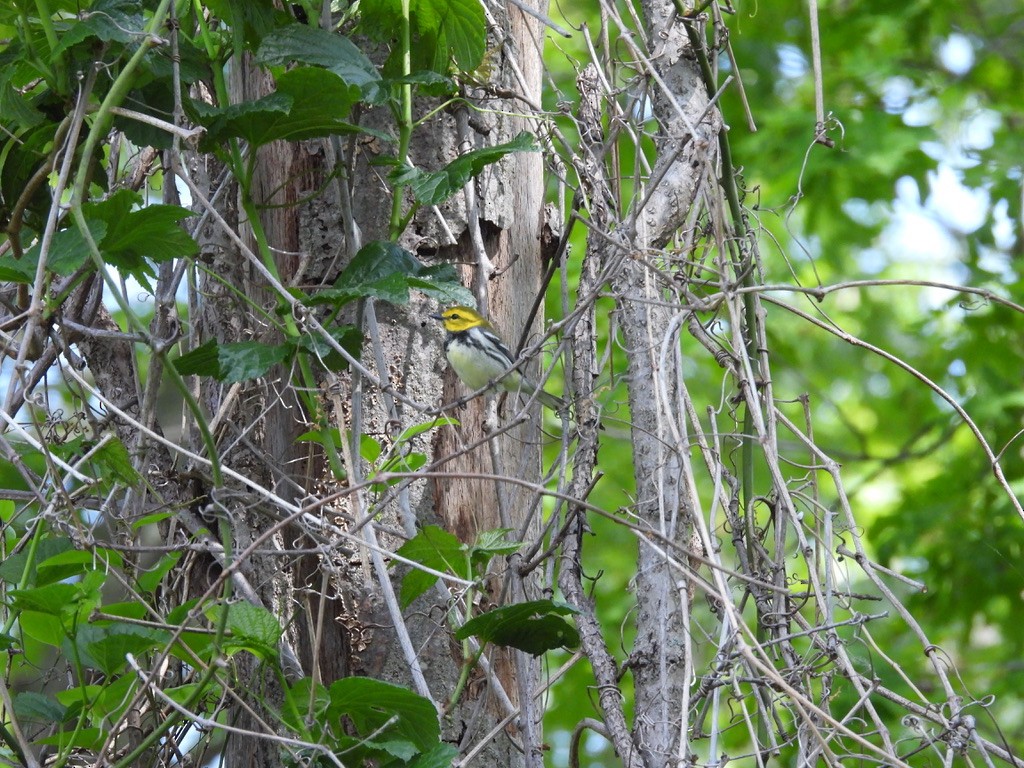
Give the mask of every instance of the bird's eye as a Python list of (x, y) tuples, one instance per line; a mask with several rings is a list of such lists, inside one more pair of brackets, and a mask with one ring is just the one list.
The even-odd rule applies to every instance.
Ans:
[(453, 313), (450, 315), (451, 319), (456, 320), (461, 319), (459, 314), (457, 313)]

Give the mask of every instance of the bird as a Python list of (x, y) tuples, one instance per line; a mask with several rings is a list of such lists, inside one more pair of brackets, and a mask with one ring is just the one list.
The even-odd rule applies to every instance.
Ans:
[(440, 313), (432, 313), (430, 317), (443, 323), (446, 333), (443, 349), (450, 365), (464, 384), (473, 390), (480, 390), (490, 386), (496, 386), (508, 392), (522, 392), (528, 395), (536, 394), (538, 400), (551, 409), (557, 412), (567, 408), (565, 402), (538, 386), (514, 368), (516, 361), (489, 321), (472, 308), (464, 306), (453, 306)]

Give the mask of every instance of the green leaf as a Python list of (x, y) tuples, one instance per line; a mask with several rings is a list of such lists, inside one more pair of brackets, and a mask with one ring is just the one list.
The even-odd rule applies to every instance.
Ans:
[[(448, 69), (453, 58), (460, 71), (469, 72), (479, 67), (486, 49), (486, 21), (482, 6), (474, 0), (411, 0), (410, 19), (414, 41), (412, 53), (415, 70), (426, 69), (441, 73)], [(394, 34), (401, 20), (401, 6), (396, 2), (378, 0), (371, 4), (365, 4), (360, 31), (378, 39), (386, 39)], [(390, 60), (386, 69), (393, 69)]]
[(473, 635), (484, 642), (513, 647), (534, 655), (562, 647), (572, 648), (579, 644), (579, 633), (561, 616), (578, 613), (578, 610), (566, 604), (549, 600), (537, 600), (497, 608), (467, 621), (455, 634), (456, 639), (463, 640)]
[(69, 538), (56, 536), (43, 538), (37, 544), (34, 555), (26, 550), (10, 555), (0, 564), (0, 579), (12, 584), (19, 583), (28, 566), (29, 584), (35, 584), (37, 580), (36, 564), (61, 553), (74, 549), (74, 545)]
[[(32, 482), (36, 487), (40, 485), (48, 470), (48, 460), (41, 451), (25, 443), (11, 439), (9, 443), (17, 457), (12, 461), (0, 457), (0, 488), (7, 488), (25, 491), (33, 490), (28, 483)], [(2, 574), (2, 565), (0, 565), (0, 574)]]
[(16, 67), (7, 66), (0, 69), (0, 114), (4, 123), (21, 128), (28, 128), (41, 124), (46, 117), (32, 104), (30, 99), (18, 92), (11, 82), (16, 73)]
[(96, 441), (90, 437), (81, 436), (53, 446), (52, 451), (69, 463), (73, 463), (91, 452), (89, 458), (84, 467), (87, 472), (101, 477), (107, 487), (118, 482), (127, 486), (133, 486), (141, 481), (141, 476), (135, 471), (126, 448), (117, 437), (110, 433), (101, 447), (96, 448)]
[(439, 45), (449, 49), (457, 67), (463, 72), (470, 72), (479, 66), (484, 56), (486, 43), (486, 22), (482, 5), (475, 0), (419, 0), (416, 5), (421, 18), (426, 18), (431, 14), (436, 15)]
[(475, 305), (475, 298), (471, 292), (462, 285), (453, 265), (446, 263), (425, 268), (416, 276), (409, 279), (409, 287), (417, 290), (433, 298), (440, 304), (465, 305)]
[(70, 749), (74, 747), (95, 752), (100, 749), (110, 733), (110, 727), (106, 728), (72, 728), (42, 739), (36, 739), (32, 744), (42, 744), (54, 746), (63, 749)]
[(243, 138), (255, 147), (277, 140), (294, 141), (325, 136), (360, 132), (365, 130), (344, 120), (350, 109), (361, 97), (360, 88), (347, 83), (335, 73), (316, 67), (300, 67), (281, 74), (277, 79), (276, 92), (257, 100), (223, 108), (214, 108), (194, 101), (192, 106), (207, 129), (204, 146), (221, 142), (233, 137)]
[(362, 458), (372, 465), (378, 460), (383, 451), (381, 444), (369, 435), (363, 434), (360, 437), (360, 454)]
[(323, 722), (325, 713), (330, 703), (330, 695), (327, 687), (307, 676), (298, 680), (286, 691), (286, 695), (294, 707), (282, 707), (282, 715), (289, 726), (297, 730), (307, 727), (305, 722), (293, 720), (293, 712), (299, 713), (309, 719)]
[(55, 647), (59, 647), (66, 638), (64, 624), (60, 617), (49, 613), (42, 613), (34, 611), (21, 611), (18, 617), (18, 623), (21, 630), (25, 635), (41, 643)]
[(163, 578), (177, 563), (181, 559), (183, 552), (179, 551), (175, 551), (164, 554), (155, 565), (138, 576), (137, 582), (140, 589), (148, 593), (154, 593), (160, 584)]
[[(470, 574), (464, 545), (452, 534), (437, 526), (429, 525), (423, 527), (415, 536), (400, 547), (396, 552), (402, 557), (443, 573), (448, 573), (468, 579)], [(423, 594), (435, 584), (438, 577), (415, 568), (411, 568), (402, 579), (400, 594), (400, 602), (403, 609), (407, 607), (418, 597)]]
[(451, 417), (442, 416), (434, 418), (430, 421), (410, 426), (403, 431), (396, 440), (396, 443), (405, 443), (422, 434), (436, 428), (444, 426), (459, 426), (459, 421)]
[(8, 600), (12, 608), (17, 611), (30, 611), (57, 616), (61, 616), (77, 610), (77, 604), (83, 597), (81, 590), (76, 584), (62, 583), (54, 583), (26, 589), (16, 589), (8, 590), (7, 594)]
[(440, 727), (436, 709), (429, 701), (405, 688), (364, 677), (348, 677), (337, 681), (329, 687), (330, 703), (327, 715), (334, 721), (344, 716), (349, 718), (359, 736), (364, 737), (374, 734), (375, 741), (395, 740), (412, 742), (421, 751), (431, 750), (437, 745), (440, 735)]
[(292, 105), (292, 98), (282, 93), (273, 93), (256, 100), (243, 102), (225, 107), (216, 107), (200, 101), (190, 101), (190, 106), (198, 121), (207, 129), (200, 147), (205, 149), (233, 138), (243, 138), (256, 146), (260, 144), (265, 134), (264, 123), (278, 120), (289, 111)]
[(19, 719), (47, 723), (58, 723), (63, 721), (68, 709), (51, 697), (34, 691), (23, 691), (16, 694), (13, 699), (14, 713)]
[(511, 528), (499, 528), (479, 533), (476, 542), (469, 550), (469, 556), (476, 573), (481, 575), (485, 572), (490, 561), (495, 556), (507, 556), (515, 553), (522, 547), (521, 543), (508, 540), (507, 536), (515, 532)]
[[(89, 260), (89, 253), (85, 238), (76, 223), (72, 223), (70, 227), (56, 232), (51, 243), (46, 263), (48, 269), (61, 276), (69, 276)], [(106, 232), (107, 226), (103, 221), (87, 219), (87, 225), (93, 241), (98, 245), (102, 240)], [(25, 252), (21, 261), (31, 266), (33, 276), (41, 254), (41, 243), (37, 242)]]
[(472, 178), (479, 174), (486, 166), (497, 162), (510, 153), (524, 151), (538, 151), (538, 147), (529, 133), (523, 132), (511, 141), (506, 143), (471, 151), (457, 158), (440, 170), (430, 172), (407, 167), (399, 170), (392, 176), (395, 183), (409, 186), (418, 202), (424, 205), (437, 205), (454, 195)]
[(81, 13), (78, 21), (62, 31), (58, 44), (51, 53), (52, 58), (60, 55), (82, 41), (92, 38), (105, 42), (131, 43), (143, 34), (145, 25), (140, 3), (135, 0), (95, 0), (90, 6), (88, 10)]
[(30, 285), (34, 282), (35, 276), (35, 264), (27, 259), (16, 259), (8, 254), (0, 258), (0, 281)]
[(390, 78), (385, 82), (390, 85), (410, 84), (416, 86), (420, 93), (431, 96), (439, 97), (456, 93), (458, 87), (453, 79), (433, 70), (420, 70), (405, 76)]
[(103, 613), (107, 615), (129, 619), (141, 620), (147, 618), (148, 610), (146, 604), (140, 601), (121, 601), (123, 602), (105, 603), (102, 607)]
[(407, 276), (418, 274), (424, 267), (410, 252), (391, 242), (374, 241), (362, 247), (334, 283), (336, 290), (348, 293), (349, 300), (366, 297), (374, 297), (398, 304), (408, 303), (409, 297)]
[(102, 571), (109, 567), (123, 568), (123, 558), (119, 552), (98, 547), (94, 551), (70, 550), (48, 557), (37, 565), (37, 572), (40, 583), (48, 583), (55, 582), (97, 570)]
[(198, 245), (179, 224), (181, 220), (194, 214), (187, 209), (172, 205), (151, 204), (133, 211), (142, 201), (140, 196), (127, 190), (121, 190), (104, 201), (83, 206), (89, 219), (103, 221), (107, 226), (105, 236), (98, 242), (106, 262), (134, 273), (141, 271), (152, 274), (144, 260), (148, 258), (158, 262), (193, 256), (198, 252)]
[(212, 605), (206, 611), (206, 615), (217, 625), (221, 620), (223, 610), (228, 610), (227, 627), (233, 636), (224, 644), (228, 650), (246, 650), (263, 659), (277, 658), (278, 646), (283, 630), (277, 618), (265, 607), (246, 602), (236, 602), (228, 606)]
[(126, 654), (135, 656), (143, 654), (166, 643), (170, 637), (169, 633), (161, 630), (125, 624), (93, 625), (80, 626), (73, 638), (65, 642), (65, 651), (70, 655), (74, 646), (83, 664), (94, 669), (98, 669), (108, 676), (113, 676), (125, 670), (127, 666)]
[(280, 65), (295, 62), (323, 67), (338, 76), (343, 82), (361, 89), (362, 93), (375, 92), (381, 79), (377, 69), (365, 54), (347, 38), (320, 28), (296, 24), (291, 24), (278, 29), (265, 38), (258, 52), (258, 59), (265, 64)]
[[(300, 340), (300, 346), (307, 351), (316, 356), (329, 371), (339, 372), (347, 369), (349, 364), (347, 359), (339, 353), (322, 337), (318, 335), (303, 335)], [(359, 329), (350, 325), (342, 325), (327, 329), (331, 337), (347, 352), (354, 358), (358, 359), (362, 349), (363, 335)]]
[(123, 443), (116, 437), (111, 436), (107, 438), (103, 445), (92, 455), (91, 461), (97, 464), (102, 470), (104, 479), (109, 479), (131, 488), (141, 483), (143, 477), (135, 470), (127, 450)]
[(180, 374), (208, 376), (227, 383), (235, 383), (265, 375), (274, 365), (284, 362), (291, 354), (292, 348), (289, 344), (273, 345), (262, 344), (258, 342), (243, 342), (219, 344), (213, 339), (174, 360), (174, 365)]
[(458, 755), (458, 749), (453, 745), (442, 742), (440, 742), (408, 763), (408, 768), (450, 768), (453, 762)]
[[(9, 206), (23, 194), (29, 181), (45, 161), (53, 147), (58, 121), (46, 120), (33, 127), (18, 134), (17, 139), (12, 139), (0, 146), (0, 199), (5, 200), (4, 206)], [(27, 202), (24, 218), (25, 228), (21, 234), (21, 243), (25, 246), (32, 242), (33, 231), (38, 234), (45, 227), (52, 203), (50, 187), (42, 183)], [(15, 65), (10, 59), (4, 61), (4, 55), (0, 52), (0, 71)], [(0, 110), (0, 126), (4, 125), (6, 112)], [(0, 138), (4, 135), (0, 130)]]
[(210, 8), (216, 17), (225, 21), (229, 28), (242, 31), (244, 44), (247, 50), (255, 50), (264, 36), (268, 34), (282, 24), (296, 23), (289, 15), (275, 8), (274, 4), (267, 2), (253, 2), (253, 0), (206, 0), (204, 5)]
[(333, 287), (319, 292), (309, 301), (313, 305), (327, 303), (340, 307), (354, 300), (365, 297), (373, 297), (397, 304), (405, 304), (409, 302), (411, 288), (415, 288), (429, 295), (457, 295), (471, 302), (473, 297), (462, 287), (452, 266), (447, 264), (430, 267), (426, 267), (409, 252), (394, 243), (383, 241), (374, 241), (364, 246), (336, 280)]
[(323, 445), (331, 444), (339, 448), (341, 447), (341, 431), (337, 428), (332, 428), (327, 430), (320, 429), (307, 431), (303, 433), (296, 438), (296, 442), (311, 442)]

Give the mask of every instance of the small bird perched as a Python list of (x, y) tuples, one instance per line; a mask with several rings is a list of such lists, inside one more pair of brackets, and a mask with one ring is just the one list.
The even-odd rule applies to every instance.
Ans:
[(454, 306), (440, 313), (431, 314), (432, 319), (441, 320), (447, 333), (444, 345), (444, 350), (449, 363), (461, 380), (473, 391), (495, 385), (508, 392), (522, 392), (528, 395), (536, 393), (538, 399), (551, 410), (560, 411), (566, 407), (563, 401), (539, 387), (514, 368), (516, 363), (509, 350), (496, 333), (492, 325), (475, 310), (464, 306)]

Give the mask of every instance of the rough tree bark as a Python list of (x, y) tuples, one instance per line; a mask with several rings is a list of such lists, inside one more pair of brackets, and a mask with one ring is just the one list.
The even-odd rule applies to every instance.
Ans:
[[(487, 437), (520, 409), (511, 400), (495, 421), (486, 400), (478, 397), (457, 414), (462, 426), (442, 431), (432, 450), (445, 477), (409, 483), (376, 519), (381, 529), (361, 528), (366, 548), (339, 541), (328, 555), (252, 555), (240, 570), (253, 592), (244, 596), (268, 606), (286, 625), (285, 654), (326, 684), (347, 674), (367, 675), (409, 686), (443, 706), (456, 683), (462, 661), (462, 649), (451, 640), (445, 593), (431, 592), (407, 610), (401, 632), (396, 631), (393, 586), (382, 581), (396, 576), (371, 555), (373, 545), (394, 549), (421, 524), (440, 524), (470, 544), (480, 531), (507, 526), (526, 539), (539, 528), (539, 499), (520, 487), (462, 477), (475, 472), (538, 480), (540, 464), (539, 405), (506, 434)], [(378, 142), (324, 141), (273, 144), (261, 150), (250, 193), (284, 284), (328, 285), (361, 245), (386, 237), (390, 199), (373, 161), (389, 149)], [(518, 153), (493, 167), (440, 209), (444, 227), (428, 209), (411, 226), (399, 243), (428, 263), (454, 261), (495, 323), (514, 339), (525, 324), (540, 283), (540, 227), (543, 186), (540, 153)], [(254, 481), (296, 505), (339, 488), (322, 461), (297, 448), (294, 437), (311, 427), (287, 370), (279, 370), (254, 385), (204, 385), (203, 402), (211, 414), (219, 414), (217, 439), (225, 460)], [(482, 108), (478, 114), (463, 108), (440, 112), (417, 130), (409, 155), (419, 168), (436, 169), (466, 150), (508, 141), (523, 130), (537, 130), (523, 114), (540, 101), (541, 37), (534, 22), (513, 7), (491, 34), (497, 51), (492, 85), (464, 94)], [(258, 340), (272, 343), (250, 307), (274, 311), (275, 297), (251, 257), (257, 246), (235, 187), (217, 193), (218, 168), (196, 166), (206, 199), (214, 201), (224, 224), (210, 223), (203, 244), (209, 269), (200, 286), (195, 342)], [(541, 766), (540, 713), (531, 702), (539, 671), (532, 657), (488, 653), (490, 674), (479, 673), (444, 724), (447, 738), (467, 747), (479, 741), (502, 719), (511, 716), (511, 725), (485, 746), (476, 759), (480, 765)], [(464, 393), (448, 375), (442, 391), (441, 330), (425, 316), (437, 308), (415, 298), (408, 312), (365, 301), (356, 318), (367, 337), (362, 359), (375, 376), (417, 402), (437, 406)], [(384, 441), (426, 417), (355, 375), (323, 379), (320, 398), (345, 435), (369, 434)], [(283, 515), (238, 483), (213, 498), (208, 508), (228, 528), (235, 553), (242, 551)], [(258, 700), (276, 705), (282, 696), (275, 679), (260, 679), (260, 667), (252, 660), (241, 672), (252, 695), (233, 725), (259, 734), (269, 721)], [(280, 747), (264, 739), (231, 737), (227, 753), (229, 766), (279, 766)], [(273, 89), (266, 75), (248, 61), (233, 70), (234, 101), (257, 98)], [(531, 592), (510, 568), (495, 577), (492, 600), (519, 601)], [(262, 546), (279, 551), (322, 545), (287, 525)], [(338, 514), (354, 520), (367, 512), (358, 492), (337, 506)], [(361, 117), (369, 125), (386, 126), (391, 115), (369, 111)], [(251, 255), (225, 230), (238, 230)], [(491, 93), (517, 93), (516, 99), (494, 98)]]

